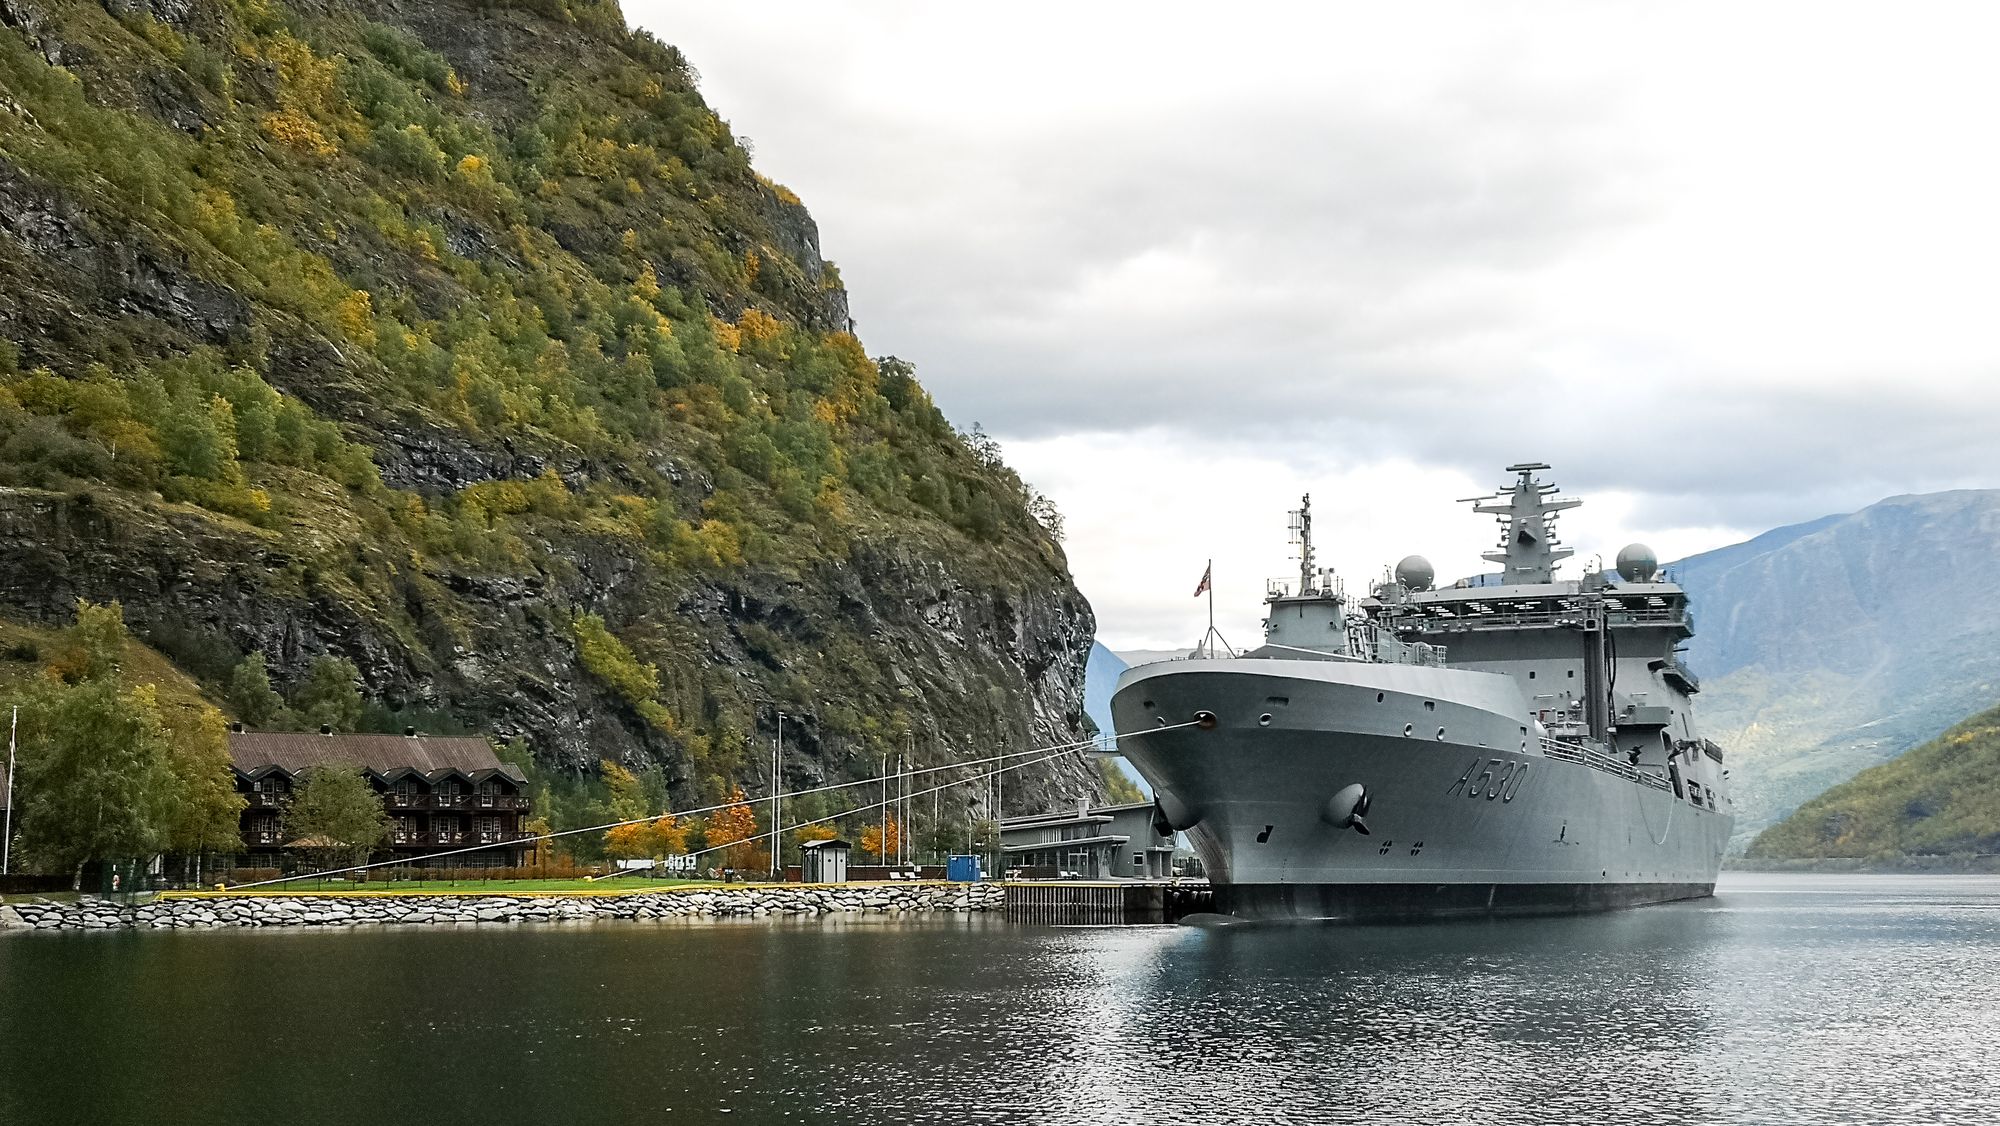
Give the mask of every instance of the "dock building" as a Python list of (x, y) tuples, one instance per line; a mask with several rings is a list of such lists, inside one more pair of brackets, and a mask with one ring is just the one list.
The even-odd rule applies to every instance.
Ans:
[(1083, 806), (1066, 813), (1028, 815), (1004, 820), (999, 824), (1004, 868), (1043, 877), (1162, 879), (1173, 876), (1174, 837), (1158, 835), (1153, 826), (1153, 804), (1144, 802), (1093, 807)]

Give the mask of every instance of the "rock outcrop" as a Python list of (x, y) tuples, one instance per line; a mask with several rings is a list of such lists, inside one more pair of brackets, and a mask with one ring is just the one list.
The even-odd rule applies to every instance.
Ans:
[[(133, 631), (219, 695), (234, 662), (260, 651), (282, 691), (325, 655), (352, 660), (383, 723), (441, 724), (525, 740), (541, 763), (574, 775), (606, 758), (663, 769), (678, 805), (768, 783), (765, 750), (784, 712), (792, 787), (873, 774), (882, 754), (913, 747), (921, 763), (1066, 743), (1083, 733), (1082, 679), (1094, 621), (1026, 487), (993, 453), (955, 433), (900, 361), (870, 360), (852, 333), (848, 296), (803, 203), (759, 175), (675, 48), (627, 27), (606, 0), (305, 0), (240, 6), (180, 0), (0, 0), (0, 614), (61, 625), (80, 598), (121, 601)], [(1008, 777), (1008, 810), (1038, 809), (1097, 792), (1096, 773), (1073, 759)], [(590, 665), (577, 637), (582, 619), (600, 619), (621, 650)]]

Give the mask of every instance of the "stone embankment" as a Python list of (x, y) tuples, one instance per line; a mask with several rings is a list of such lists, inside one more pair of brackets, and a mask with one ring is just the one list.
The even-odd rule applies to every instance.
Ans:
[(495, 924), (580, 920), (800, 916), (839, 914), (998, 911), (1006, 895), (1000, 885), (926, 883), (698, 888), (617, 894), (429, 895), (375, 894), (272, 896), (214, 894), (166, 895), (150, 903), (130, 904), (112, 900), (84, 899), (71, 903), (23, 901), (0, 904), (0, 929), (71, 930), (328, 926), (391, 924)]

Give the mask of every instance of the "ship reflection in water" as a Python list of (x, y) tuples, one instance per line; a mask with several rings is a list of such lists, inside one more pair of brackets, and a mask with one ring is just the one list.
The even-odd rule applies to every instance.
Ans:
[(630, 925), (554, 928), (12, 936), (0, 942), (0, 1121), (367, 1122), (767, 1121), (1176, 1123), (1321, 1121), (1535, 1123), (1868, 1122), (2000, 1121), (1990, 1054), (2000, 1028), (2000, 878), (1725, 876), (1716, 898), (1599, 915), (1403, 926), (1039, 928), (986, 919), (903, 923)]

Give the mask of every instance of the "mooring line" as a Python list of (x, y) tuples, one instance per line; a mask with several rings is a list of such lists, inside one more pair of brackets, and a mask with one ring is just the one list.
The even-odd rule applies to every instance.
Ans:
[[(1101, 743), (1101, 737), (969, 760), (907, 772), (913, 774), (959, 769), (1037, 754), (1045, 757), (928, 789), (908, 796), (920, 796), (987, 778), (1023, 766), (1034, 764)], [(415, 859), (432, 860), (490, 850), (495, 844), (489, 843), (409, 858), (394, 859), (225, 886), (229, 890), (240, 890), (409, 864)], [(713, 805), (520, 838), (504, 844), (519, 845), (657, 821), (662, 817), (681, 818), (771, 799), (769, 795)], [(776, 795), (782, 800), (866, 785), (880, 785), (885, 779), (877, 776)], [(1118, 740), (1194, 726), (1201, 721), (1189, 721), (1110, 737), (1114, 747)], [(885, 802), (879, 802), (790, 827), (797, 828), (881, 807)], [(694, 856), (744, 842), (739, 841), (689, 854)], [(748, 840), (770, 835), (763, 832)]]

